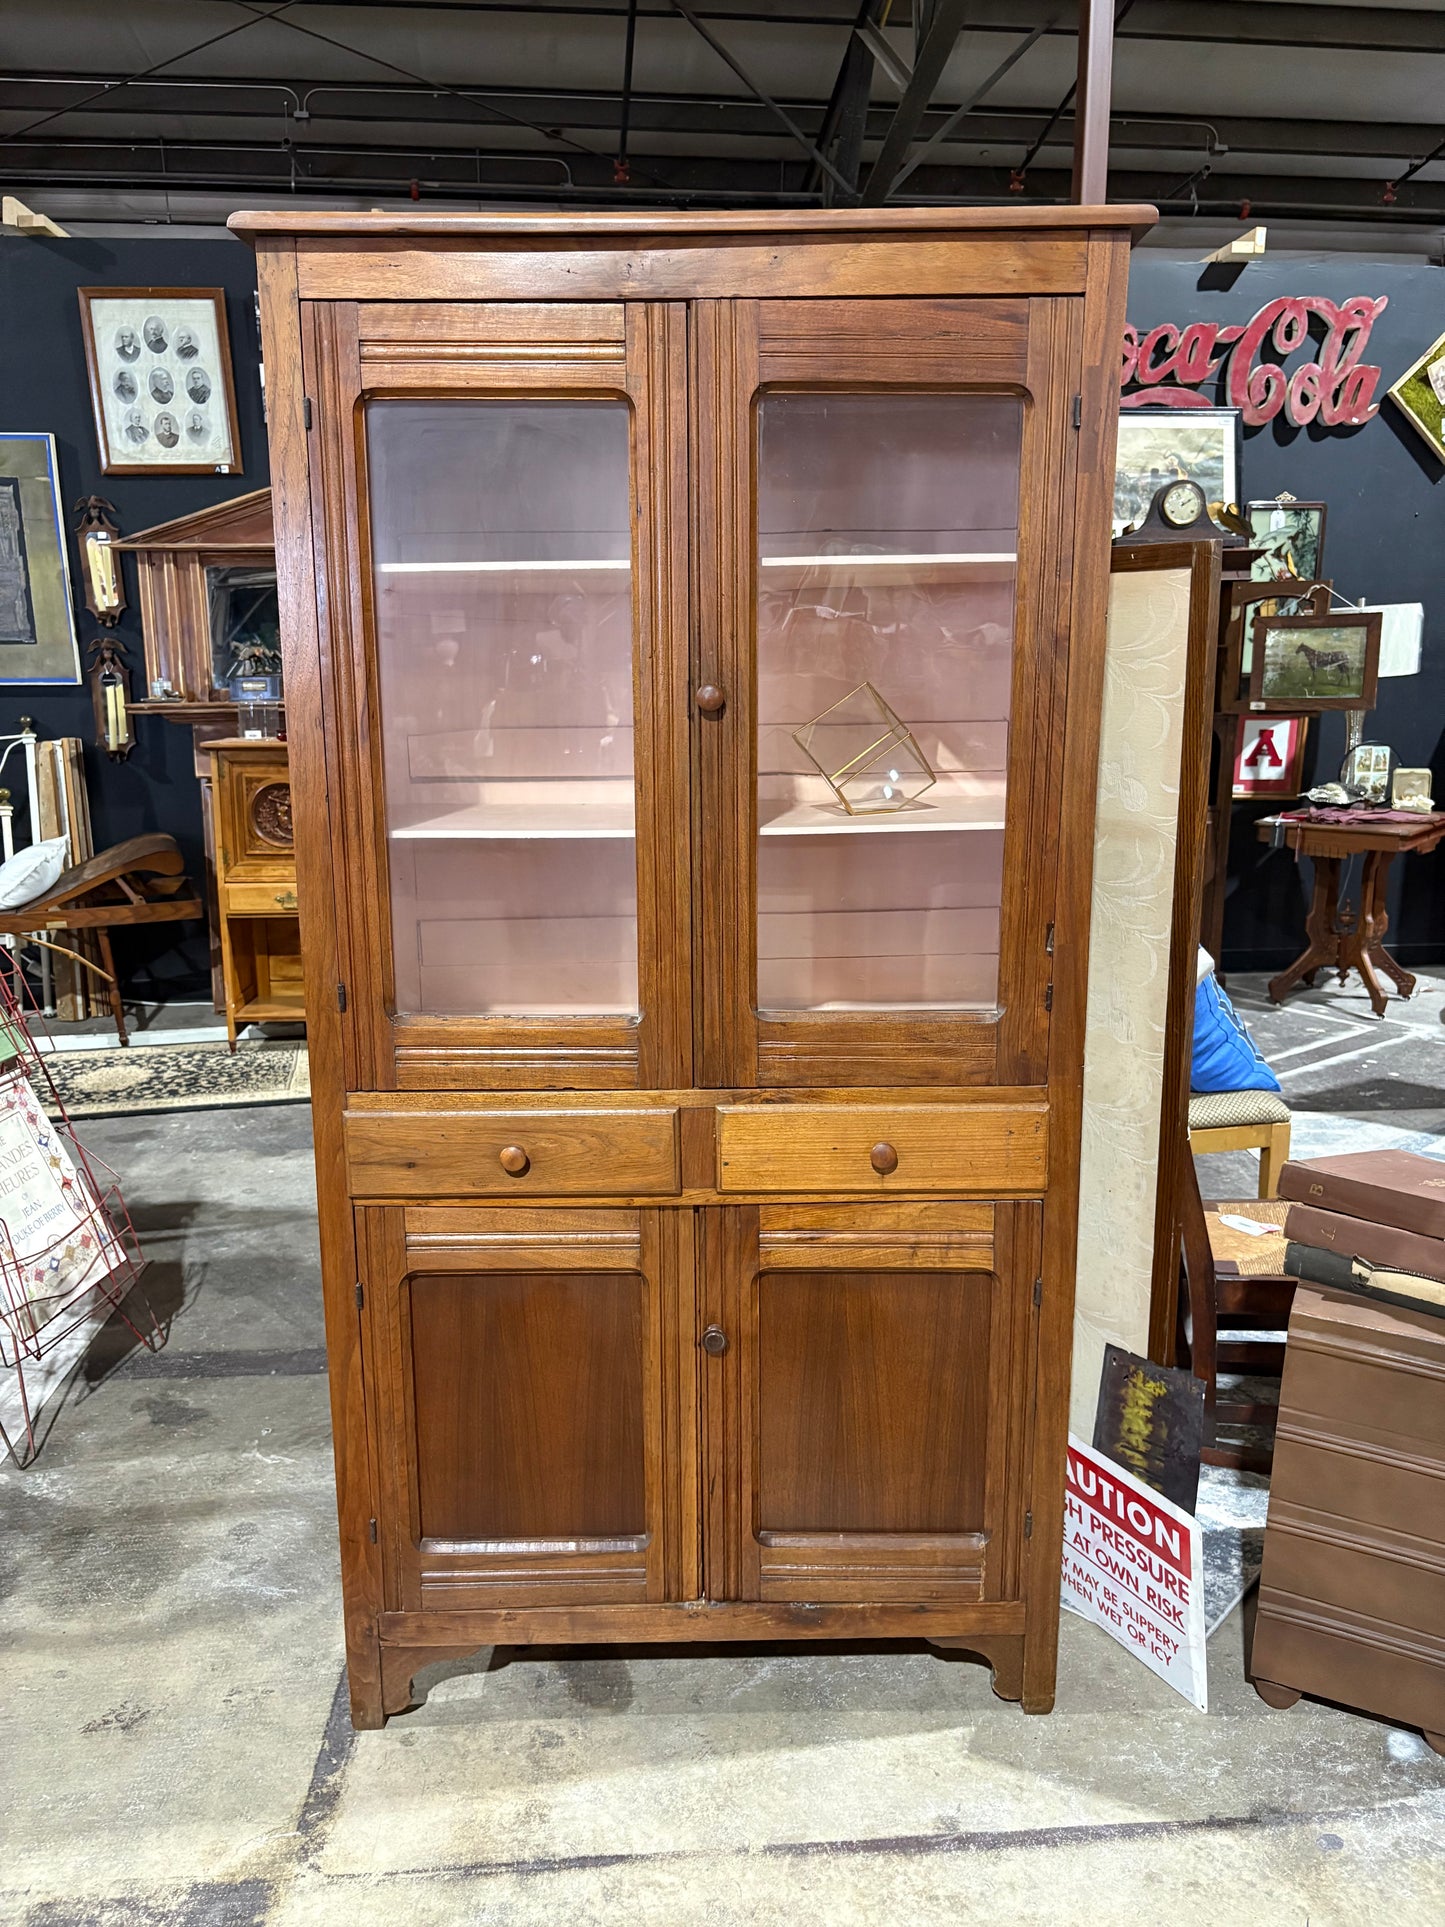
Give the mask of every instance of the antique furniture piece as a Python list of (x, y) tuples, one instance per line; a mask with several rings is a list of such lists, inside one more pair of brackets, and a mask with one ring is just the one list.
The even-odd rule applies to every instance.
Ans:
[(1442, 1595), (1445, 1543), (1439, 1494), (1445, 1475), (1445, 1321), (1430, 1313), (1401, 1309), (1340, 1291), (1300, 1282), (1290, 1319), (1250, 1674), (1257, 1692), (1273, 1707), (1289, 1707), (1305, 1692), (1418, 1728), (1436, 1753), (1445, 1753), (1445, 1599)]
[(153, 832), (114, 845), (64, 872), (45, 896), (10, 910), (0, 910), (0, 937), (59, 939), (59, 933), (95, 931), (120, 1045), (129, 1043), (110, 937), (111, 927), (198, 919), (204, 915), (201, 904), (184, 873), (181, 854), (171, 836)]
[[(1266, 817), (1256, 825), (1259, 840), (1272, 843), (1280, 826), (1289, 847), (1314, 865), (1313, 895), (1306, 922), (1308, 945), (1299, 957), (1268, 983), (1269, 998), (1277, 1004), (1299, 980), (1311, 987), (1319, 969), (1336, 970), (1341, 984), (1351, 968), (1359, 970), (1376, 1016), (1384, 1016), (1389, 996), (1379, 978), (1382, 972), (1405, 998), (1412, 994), (1417, 980), (1391, 957), (1383, 944), (1389, 923), (1385, 897), (1389, 869), (1395, 855), (1415, 851), (1428, 854), (1445, 836), (1445, 811), (1428, 814), (1343, 811), (1322, 813), (1316, 820)], [(1352, 910), (1339, 900), (1343, 862), (1356, 854), (1364, 856), (1358, 908)]]
[(1188, 1129), (1195, 1154), (1212, 1154), (1253, 1148), (1259, 1151), (1258, 1195), (1262, 1199), (1276, 1198), (1279, 1172), (1290, 1153), (1292, 1119), (1286, 1102), (1273, 1091), (1245, 1090), (1191, 1094), (1188, 1106)]
[[(1220, 1426), (1272, 1431), (1278, 1410), (1274, 1403), (1241, 1396), (1218, 1397), (1217, 1371), (1250, 1377), (1281, 1374), (1285, 1347), (1270, 1339), (1220, 1336), (1221, 1327), (1226, 1333), (1279, 1332), (1285, 1327), (1297, 1280), (1284, 1274), (1286, 1202), (1251, 1200), (1202, 1203), (1192, 1146), (1185, 1140), (1178, 1162), (1182, 1267), (1186, 1288), (1180, 1303), (1181, 1351), (1194, 1375), (1205, 1382), (1205, 1462), (1234, 1467), (1269, 1468), (1270, 1448), (1248, 1438), (1221, 1440)], [(1223, 1222), (1226, 1214), (1277, 1227), (1264, 1234), (1241, 1231)]]
[(215, 814), (217, 895), (228, 1039), (234, 1052), (238, 1030), (251, 1022), (303, 1020), (305, 1016), (290, 782), (285, 744), (221, 738), (208, 743)]
[[(984, 1653), (1002, 1693), (1045, 1711), (1054, 1693), (1090, 867), (1120, 334), (1130, 239), (1150, 210), (1059, 208), (566, 216), (243, 214), (231, 222), (258, 246), (354, 1720), (372, 1726), (406, 1705), (421, 1667), (495, 1643), (904, 1637)], [(866, 681), (918, 742), (938, 780), (900, 809), (850, 815), (793, 734)]]
[(191, 729), (194, 765), (201, 792), (214, 1006), (226, 1010), (219, 899), (216, 878), (216, 838), (208, 742), (238, 734), (238, 709), (227, 684), (239, 637), (252, 634), (274, 643), (279, 625), (270, 489), (253, 492), (144, 531), (114, 545), (135, 554), (145, 653), (145, 701), (129, 703), (131, 713), (152, 713)]

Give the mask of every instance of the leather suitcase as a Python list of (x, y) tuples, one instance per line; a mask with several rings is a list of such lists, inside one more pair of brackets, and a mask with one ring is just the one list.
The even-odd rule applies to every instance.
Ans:
[(1302, 1282), (1295, 1295), (1286, 1350), (1251, 1668), (1255, 1688), (1270, 1705), (1289, 1706), (1305, 1692), (1421, 1729), (1432, 1748), (1445, 1753), (1445, 1320)]

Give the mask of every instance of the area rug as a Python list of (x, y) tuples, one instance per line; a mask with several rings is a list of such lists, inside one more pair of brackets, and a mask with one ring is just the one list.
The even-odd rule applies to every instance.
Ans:
[(309, 1063), (303, 1042), (241, 1043), (233, 1056), (224, 1043), (177, 1046), (147, 1045), (50, 1054), (45, 1060), (70, 1118), (310, 1101)]

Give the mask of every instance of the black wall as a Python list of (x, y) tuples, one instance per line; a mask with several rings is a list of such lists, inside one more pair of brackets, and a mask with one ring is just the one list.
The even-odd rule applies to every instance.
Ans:
[[(259, 376), (259, 346), (254, 313), (255, 259), (249, 247), (229, 240), (64, 240), (0, 236), (0, 303), (5, 351), (0, 360), (0, 428), (54, 434), (68, 531), (71, 504), (92, 492), (112, 501), (123, 536), (268, 485), (269, 475)], [(90, 409), (77, 288), (108, 285), (225, 287), (236, 387), (243, 471), (226, 476), (103, 476)], [(94, 716), (88, 683), (72, 689), (0, 684), (0, 735), (13, 732), (21, 715), (33, 716), (42, 739), (77, 734), (86, 744), (86, 769), (96, 849), (149, 830), (170, 832), (180, 844), (193, 880), (203, 877), (200, 801), (190, 728), (145, 715), (133, 718), (137, 743), (126, 763), (113, 764), (94, 744)], [(122, 932), (115, 942), (128, 989), (142, 996), (210, 998), (207, 939), (201, 924)], [(145, 694), (144, 656), (137, 604), (133, 599), (118, 628), (130, 661), (132, 698)], [(85, 609), (73, 537), (69, 550), (82, 656), (98, 629)], [(13, 755), (4, 775), (19, 803), (24, 784)], [(124, 562), (128, 596), (136, 597), (134, 563)]]
[[(1241, 498), (1268, 498), (1282, 491), (1328, 503), (1323, 571), (1350, 600), (1424, 603), (1425, 627), (1420, 675), (1380, 680), (1378, 705), (1366, 722), (1366, 740), (1389, 742), (1404, 765), (1433, 768), (1435, 797), (1445, 798), (1445, 464), (1435, 459), (1384, 392), (1445, 329), (1445, 272), (1424, 262), (1373, 262), (1364, 256), (1283, 254), (1247, 264), (1227, 289), (1206, 284), (1219, 270), (1144, 247), (1132, 259), (1128, 315), (1140, 332), (1164, 322), (1246, 323), (1265, 303), (1282, 296), (1320, 295), (1340, 304), (1353, 295), (1386, 296), (1389, 304), (1373, 325), (1363, 360), (1381, 367), (1378, 415), (1358, 429), (1292, 428), (1281, 419), (1244, 432)], [(1268, 806), (1235, 805), (1224, 934), (1226, 969), (1280, 969), (1301, 950), (1311, 871), (1285, 851), (1271, 852), (1257, 840), (1254, 826)], [(1445, 855), (1396, 860), (1390, 884), (1390, 947), (1400, 960), (1423, 965), (1445, 957)], [(1334, 780), (1344, 753), (1345, 717), (1336, 712), (1311, 722), (1306, 782)], [(1293, 371), (1318, 351), (1299, 349), (1285, 365)], [(1222, 377), (1204, 391), (1223, 404)]]
[[(70, 240), (0, 237), (0, 306), (7, 352), (0, 359), (0, 428), (51, 432), (57, 437), (64, 504), (95, 491), (113, 501), (125, 535), (266, 485), (268, 478), (253, 303), (254, 263), (249, 247), (227, 240)], [(1199, 262), (1144, 248), (1134, 256), (1128, 317), (1142, 330), (1163, 321), (1245, 322), (1268, 300), (1284, 294), (1387, 295), (1390, 303), (1374, 325), (1366, 359), (1383, 367), (1380, 414), (1360, 430), (1293, 429), (1279, 421), (1245, 434), (1241, 490), (1247, 496), (1293, 495), (1327, 501), (1326, 571), (1348, 597), (1425, 603), (1425, 662), (1419, 677), (1385, 682), (1367, 734), (1392, 744), (1402, 762), (1434, 768), (1436, 796), (1445, 797), (1445, 465), (1433, 459), (1383, 392), (1441, 331), (1445, 272), (1430, 266), (1349, 256), (1275, 255), (1247, 265), (1229, 288), (1209, 287)], [(245, 470), (228, 477), (103, 477), (90, 414), (76, 290), (81, 285), (225, 286)], [(88, 746), (87, 769), (97, 848), (150, 828), (174, 834), (195, 877), (203, 866), (190, 730), (153, 717), (137, 717), (137, 749), (119, 766)], [(1225, 931), (1225, 966), (1236, 969), (1279, 968), (1300, 949), (1309, 875), (1287, 853), (1266, 851), (1253, 837), (1258, 808), (1236, 808)], [(1445, 855), (1397, 862), (1391, 888), (1392, 947), (1406, 962), (1429, 963), (1445, 957)], [(204, 935), (198, 928), (135, 933), (122, 939), (132, 987), (143, 994), (205, 995), (209, 985)], [(89, 689), (38, 691), (0, 684), (0, 734), (30, 713), (44, 736), (94, 735)], [(1330, 715), (1312, 727), (1311, 780), (1335, 775), (1343, 749), (1344, 718)], [(143, 687), (143, 653), (135, 608), (122, 619), (137, 695)], [(96, 633), (82, 607), (82, 647)]]

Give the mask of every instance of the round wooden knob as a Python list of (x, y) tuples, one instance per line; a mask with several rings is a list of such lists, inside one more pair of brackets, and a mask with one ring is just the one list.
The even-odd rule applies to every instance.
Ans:
[(708, 683), (701, 686), (696, 693), (695, 700), (697, 708), (705, 714), (711, 715), (719, 712), (725, 707), (726, 697), (724, 691), (715, 685)]
[(898, 1166), (898, 1154), (892, 1145), (884, 1140), (873, 1146), (870, 1152), (870, 1162), (874, 1170), (881, 1175), (891, 1174)]
[(520, 1145), (507, 1145), (499, 1153), (499, 1161), (503, 1170), (510, 1175), (517, 1176), (525, 1174), (529, 1168), (530, 1160), (526, 1151)]
[(713, 1325), (707, 1328), (702, 1337), (702, 1346), (710, 1356), (721, 1356), (728, 1349), (728, 1340), (721, 1328)]

